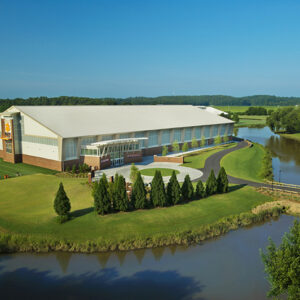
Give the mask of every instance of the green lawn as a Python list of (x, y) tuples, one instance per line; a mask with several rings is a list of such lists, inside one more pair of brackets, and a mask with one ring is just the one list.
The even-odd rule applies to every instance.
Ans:
[(8, 162), (4, 162), (0, 157), (0, 179), (4, 179), (4, 175), (9, 175), (9, 177), (16, 177), (17, 172), (18, 172), (22, 175), (29, 175), (38, 173), (47, 174), (54, 174), (58, 172), (53, 170), (48, 169), (30, 165), (22, 163), (13, 164)]
[(239, 122), (236, 124), (235, 125), (239, 127), (243, 127), (259, 125), (258, 126), (266, 125), (266, 120), (267, 116), (250, 116), (242, 115), (240, 116), (239, 117)]
[(262, 164), (262, 160), (265, 152), (264, 147), (258, 144), (253, 144), (253, 146), (249, 148), (249, 147), (237, 150), (228, 154), (222, 158), (221, 162), (221, 166), (223, 166), (228, 174), (232, 176), (248, 180), (259, 182), (263, 181), (263, 179), (260, 175), (261, 168)]
[(292, 139), (295, 140), (300, 141), (300, 133), (296, 133), (292, 134), (279, 134), (282, 136), (286, 138)]
[[(172, 207), (113, 214), (105, 216), (98, 216), (92, 211), (93, 201), (90, 188), (86, 185), (86, 179), (60, 178), (52, 175), (36, 174), (0, 181), (0, 188), (0, 232), (27, 234), (41, 238), (65, 239), (77, 242), (102, 238), (114, 242), (123, 240), (148, 236), (164, 233), (173, 233), (178, 231), (198, 229), (201, 225), (213, 223), (223, 217), (248, 211), (258, 205), (272, 199), (257, 192), (251, 187), (243, 187), (227, 194), (217, 195), (185, 204)], [(71, 202), (73, 214), (77, 217), (63, 224), (56, 223), (53, 207), (53, 200), (60, 181), (62, 181)]]
[[(236, 113), (237, 112), (244, 112), (251, 106), (212, 106), (214, 107), (221, 110), (226, 112), (229, 111)], [(276, 110), (280, 107), (276, 106), (256, 106), (259, 107), (263, 107), (267, 109), (267, 110), (271, 109), (272, 110)]]
[(215, 147), (205, 149), (194, 153), (184, 157), (184, 164), (182, 164), (182, 166), (187, 167), (189, 167), (197, 169), (204, 168), (206, 159), (215, 153), (216, 153), (225, 149), (234, 147), (238, 144), (234, 143), (229, 143), (231, 144), (222, 145)]
[(140, 170), (141, 175), (148, 176), (154, 176), (155, 172), (156, 171), (160, 171), (162, 176), (171, 176), (173, 171), (177, 174), (181, 173), (177, 170), (170, 169), (166, 168), (150, 168), (148, 169), (144, 169)]

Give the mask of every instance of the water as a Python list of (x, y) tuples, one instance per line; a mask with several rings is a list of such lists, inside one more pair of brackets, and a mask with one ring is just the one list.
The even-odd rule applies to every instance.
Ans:
[(280, 219), (247, 229), (241, 229), (231, 232), (220, 238), (208, 241), (203, 244), (186, 248), (182, 247), (161, 248), (118, 253), (92, 254), (87, 255), (83, 254), (56, 253), (46, 254), (17, 254), (0, 256), (0, 281), (1, 297), (5, 295), (5, 299), (48, 299), (140, 299), (245, 299), (266, 299), (266, 293), (269, 287), (263, 272), (264, 268), (259, 253), (259, 248), (266, 248), (268, 235), (278, 244), (282, 236), (292, 224), (294, 217), (283, 215)]
[(239, 128), (238, 131), (237, 136), (242, 138), (246, 138), (254, 142), (257, 142), (263, 145), (268, 146), (271, 151), (273, 158), (273, 165), (274, 179), (277, 181), (294, 184), (300, 184), (300, 142), (290, 139), (285, 138), (273, 133), (268, 127), (260, 128), (248, 128)]

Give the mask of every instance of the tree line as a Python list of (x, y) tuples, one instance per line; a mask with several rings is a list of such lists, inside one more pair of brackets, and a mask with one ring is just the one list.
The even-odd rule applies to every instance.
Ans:
[(269, 95), (257, 95), (242, 97), (237, 97), (222, 95), (210, 95), (188, 96), (170, 96), (148, 97), (111, 98), (96, 98), (67, 96), (51, 97), (32, 97), (28, 98), (0, 99), (0, 112), (5, 110), (13, 105), (123, 105), (136, 105), (175, 104), (179, 105), (183, 104), (198, 105), (235, 106), (288, 106), (300, 104), (300, 97), (280, 97)]
[(280, 131), (288, 133), (295, 133), (300, 132), (300, 107), (296, 106), (297, 107), (293, 107), (281, 108), (271, 113), (271, 115), (267, 118), (266, 122), (270, 129), (275, 132), (279, 132)]

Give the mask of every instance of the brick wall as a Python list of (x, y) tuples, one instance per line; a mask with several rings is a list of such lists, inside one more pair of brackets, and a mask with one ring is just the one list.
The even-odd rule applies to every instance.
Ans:
[(178, 163), (182, 163), (180, 164), (184, 163), (184, 157), (182, 156), (178, 157), (174, 157), (160, 156), (154, 155), (154, 162), (165, 162)]
[(129, 163), (140, 162), (142, 161), (142, 151), (135, 151), (133, 152), (127, 152), (129, 153), (125, 152), (124, 155), (124, 162), (125, 164)]
[(23, 164), (24, 163), (29, 164), (37, 166), (55, 170), (60, 171), (62, 171), (62, 163), (59, 161), (52, 160), (39, 157), (32, 156), (23, 154), (22, 157)]
[(111, 165), (110, 155), (108, 155), (108, 156), (100, 158), (100, 169), (102, 169), (110, 167)]
[(84, 163), (96, 169), (100, 169), (100, 157), (94, 156), (81, 156), (80, 159), (81, 163)]
[(161, 154), (162, 150), (162, 146), (157, 146), (159, 147), (154, 147), (150, 148), (142, 149), (142, 155), (145, 156), (149, 156), (157, 154)]
[(0, 150), (0, 158), (3, 158), (4, 152), (3, 150)]

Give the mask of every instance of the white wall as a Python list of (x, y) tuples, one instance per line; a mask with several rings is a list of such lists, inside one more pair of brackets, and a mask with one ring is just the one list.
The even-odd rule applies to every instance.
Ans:
[(41, 136), (44, 137), (57, 138), (58, 136), (48, 129), (29, 117), (23, 114), (22, 115), (24, 118), (24, 134), (27, 135)]
[(34, 143), (26, 142), (22, 141), (22, 153), (28, 155), (33, 156), (40, 157), (53, 160), (59, 160), (59, 153), (58, 148), (59, 147), (50, 145)]
[(1, 138), (0, 141), (0, 150), (3, 150), (3, 143)]

